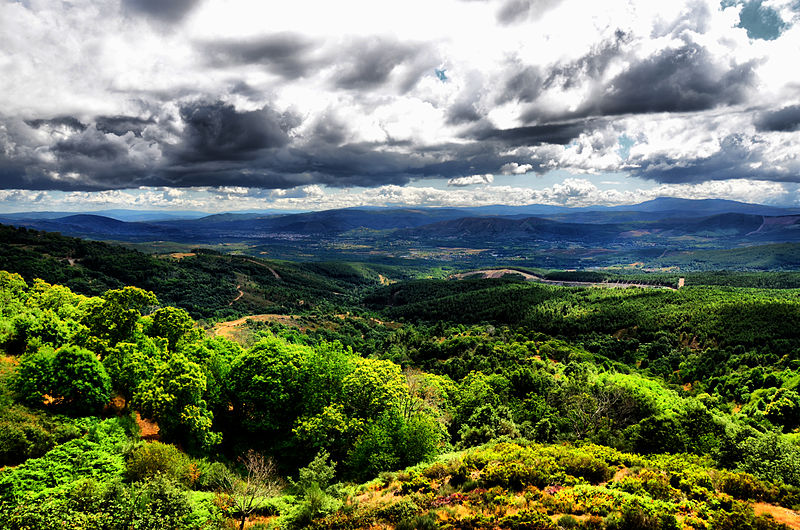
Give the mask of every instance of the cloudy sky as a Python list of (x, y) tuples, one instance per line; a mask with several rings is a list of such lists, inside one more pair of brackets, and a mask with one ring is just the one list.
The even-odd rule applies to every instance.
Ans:
[(457, 205), (538, 203), (572, 205), (635, 203), (659, 196), (710, 197), (786, 205), (800, 202), (800, 0), (456, 0), (314, 1), (268, 2), (261, 0), (0, 0), (0, 211), (125, 208), (220, 211), (275, 208), (299, 210), (364, 205)]

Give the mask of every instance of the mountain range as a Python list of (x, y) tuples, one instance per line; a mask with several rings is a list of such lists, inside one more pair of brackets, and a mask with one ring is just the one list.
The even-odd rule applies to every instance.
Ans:
[(470, 208), (354, 208), (298, 213), (277, 213), (273, 211), (218, 214), (199, 216), (199, 212), (168, 212), (159, 217), (157, 212), (115, 211), (81, 214), (50, 212), (26, 212), (0, 215), (0, 223), (90, 239), (135, 242), (167, 241), (189, 244), (214, 244), (236, 242), (263, 245), (273, 241), (319, 242), (343, 239), (385, 244), (400, 241), (415, 245), (425, 245), (490, 247), (505, 244), (539, 247), (574, 245), (585, 248), (600, 247), (661, 246), (668, 248), (731, 248), (736, 246), (769, 243), (800, 242), (800, 210), (717, 199), (701, 200), (661, 198), (628, 206), (569, 208), (549, 205), (489, 206)]

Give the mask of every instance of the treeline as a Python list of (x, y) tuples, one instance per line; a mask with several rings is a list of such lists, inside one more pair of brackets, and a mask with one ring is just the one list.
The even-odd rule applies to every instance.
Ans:
[(591, 333), (617, 333), (621, 331), (648, 342), (659, 332), (668, 330), (696, 339), (703, 345), (737, 345), (763, 347), (800, 347), (800, 298), (796, 290), (739, 289), (708, 287), (685, 288), (677, 291), (660, 289), (568, 288), (533, 283), (511, 278), (494, 280), (470, 279), (460, 281), (434, 280), (403, 282), (378, 289), (364, 300), (366, 305), (383, 313), (386, 317), (416, 322), (452, 322), (468, 324), (488, 322), (498, 325), (512, 325), (557, 336), (577, 337)]

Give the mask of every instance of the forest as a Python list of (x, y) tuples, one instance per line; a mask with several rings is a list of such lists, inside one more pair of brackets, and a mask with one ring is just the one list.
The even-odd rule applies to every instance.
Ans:
[[(800, 277), (795, 272), (687, 274), (685, 288), (566, 287), (523, 281), (522, 277), (447, 279), (439, 272), (347, 263), (289, 263), (197, 250), (192, 256), (158, 257), (103, 244), (18, 229), (8, 234), (15, 244), (3, 244), (0, 282), (0, 528), (176, 529), (253, 528), (673, 529), (798, 528), (800, 501)], [(612, 273), (536, 271), (550, 278), (604, 282)], [(675, 279), (671, 274), (652, 275), (645, 283), (665, 286)]]

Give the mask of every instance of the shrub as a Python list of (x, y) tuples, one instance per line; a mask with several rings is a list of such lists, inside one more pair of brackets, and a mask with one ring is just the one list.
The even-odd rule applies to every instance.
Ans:
[(557, 526), (544, 514), (537, 511), (524, 510), (512, 515), (506, 516), (500, 519), (499, 524), (500, 528), (507, 528), (511, 530), (557, 530)]
[(401, 520), (396, 526), (396, 530), (434, 530), (441, 527), (440, 526), (435, 515), (429, 513), (425, 515), (419, 515)]
[(681, 527), (673, 514), (655, 511), (652, 507), (643, 505), (641, 502), (633, 501), (624, 505), (620, 513), (615, 513), (608, 516), (605, 521), (607, 530), (680, 530)]
[(578, 528), (580, 525), (580, 521), (574, 517), (570, 515), (562, 515), (558, 520), (558, 527), (565, 529), (569, 529)]
[(420, 507), (413, 501), (409, 499), (403, 499), (399, 501), (392, 503), (380, 508), (377, 513), (378, 516), (389, 521), (395, 522), (408, 519), (416, 515), (420, 511)]
[(53, 396), (68, 412), (80, 414), (89, 414), (97, 412), (108, 403), (111, 395), (111, 381), (104, 367), (95, 354), (88, 350), (74, 346), (66, 346), (56, 351), (52, 363), (53, 376), (52, 385)]
[(413, 473), (409, 480), (402, 483), (400, 491), (403, 494), (414, 492), (429, 493), (434, 491), (429, 479), (422, 475), (421, 474)]
[(159, 442), (149, 442), (139, 445), (129, 456), (126, 463), (126, 475), (132, 481), (145, 481), (163, 475), (185, 486), (191, 486), (197, 479), (198, 474), (197, 468), (188, 456), (172, 445)]
[(728, 474), (722, 479), (719, 490), (741, 500), (769, 500), (775, 497), (777, 492), (767, 484), (746, 473), (737, 473), (733, 474)]
[(614, 471), (603, 461), (587, 454), (574, 453), (561, 460), (561, 463), (564, 467), (566, 473), (576, 477), (581, 477), (594, 484), (606, 481), (613, 477)]

